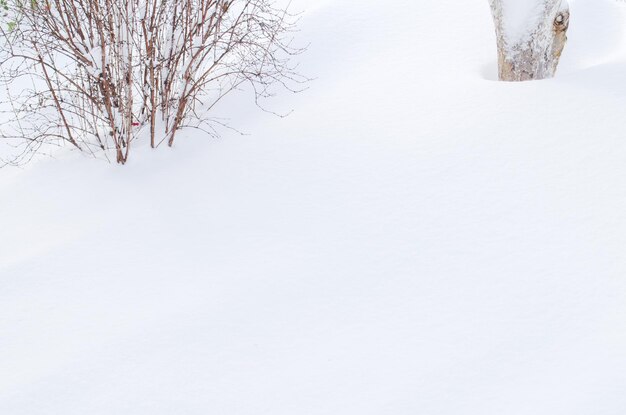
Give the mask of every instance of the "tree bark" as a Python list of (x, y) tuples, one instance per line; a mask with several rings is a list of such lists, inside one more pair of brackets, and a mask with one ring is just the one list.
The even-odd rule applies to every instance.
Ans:
[[(529, 2), (525, 6), (529, 16), (524, 22), (525, 15), (510, 16), (510, 14), (519, 13), (519, 5), (514, 9), (511, 5), (517, 0), (490, 0), (491, 8), (496, 30), (498, 55), (499, 79), (503, 81), (523, 81), (550, 78), (555, 75), (559, 61), (567, 40), (566, 32), (569, 26), (570, 13), (567, 0), (522, 0)], [(518, 27), (512, 27), (514, 19)]]

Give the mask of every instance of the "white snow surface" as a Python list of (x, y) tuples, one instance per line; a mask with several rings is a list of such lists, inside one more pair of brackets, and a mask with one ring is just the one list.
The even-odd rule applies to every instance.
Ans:
[(626, 409), (626, 66), (623, 52), (623, 5), (609, 0), (573, 1), (570, 38), (557, 79), (517, 84), (495, 82), (495, 41), (489, 7), (481, 1), (399, 0), (389, 4), (368, 0), (300, 1), (293, 6), (306, 9), (297, 39), (312, 46), (300, 60), (302, 71), (316, 78), (307, 92), (275, 98), (272, 109), (296, 111), (284, 120), (255, 110), (246, 95), (230, 99), (221, 109), (246, 136), (227, 131), (216, 141), (190, 131), (173, 149), (138, 150), (124, 168), (66, 153), (0, 174), (0, 415), (207, 415), (418, 415), (622, 415)]

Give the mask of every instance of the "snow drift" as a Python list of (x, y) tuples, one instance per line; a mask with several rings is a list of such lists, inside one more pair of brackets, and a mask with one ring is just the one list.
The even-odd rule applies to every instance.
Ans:
[(495, 43), (488, 4), (481, 2), (402, 1), (388, 7), (373, 1), (345, 0), (316, 4), (303, 17), (300, 39), (312, 41), (301, 68), (316, 79), (308, 92), (275, 100), (276, 110), (296, 109), (288, 119), (277, 119), (233, 98), (220, 109), (248, 136), (227, 132), (217, 141), (189, 132), (172, 151), (142, 151), (124, 169), (65, 153), (18, 170), (0, 170), (0, 414), (286, 414), (452, 414), (618, 415), (626, 408), (626, 256), (626, 119), (624, 115), (626, 62), (620, 53), (622, 6), (609, 0), (573, 2), (570, 39), (559, 74), (554, 80), (519, 84), (491, 82), (495, 66)]

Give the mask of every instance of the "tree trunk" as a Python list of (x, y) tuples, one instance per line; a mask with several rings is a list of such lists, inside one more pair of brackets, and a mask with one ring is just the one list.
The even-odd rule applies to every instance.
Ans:
[(498, 53), (499, 79), (503, 81), (520, 81), (542, 79), (553, 77), (555, 73), (567, 39), (566, 33), (568, 28), (570, 15), (567, 0), (520, 0), (490, 0), (496, 30)]

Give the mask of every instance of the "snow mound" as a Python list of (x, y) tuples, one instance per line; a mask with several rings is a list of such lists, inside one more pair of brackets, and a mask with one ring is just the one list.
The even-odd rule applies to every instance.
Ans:
[[(413, 414), (616, 415), (626, 409), (626, 219), (625, 60), (610, 48), (596, 52), (584, 46), (583, 25), (596, 25), (596, 17), (581, 14), (592, 2), (576, 1), (567, 61), (556, 79), (520, 84), (491, 82), (480, 76), (486, 65), (495, 66), (495, 38), (487, 2), (398, 1), (391, 5), (368, 0), (327, 1), (303, 16), (300, 39), (312, 42), (301, 69), (317, 79), (306, 93), (276, 99), (275, 110), (296, 109), (286, 120), (255, 111), (244, 96), (231, 98), (221, 109), (246, 136), (226, 132), (216, 141), (189, 131), (172, 151), (141, 149), (123, 169), (70, 154), (32, 164), (21, 171), (0, 169), (0, 414), (21, 415), (171, 415)], [(591, 33), (589, 38), (618, 40), (615, 16), (613, 29)], [(600, 0), (602, 11), (618, 9)], [(305, 0), (293, 4), (306, 9)]]

